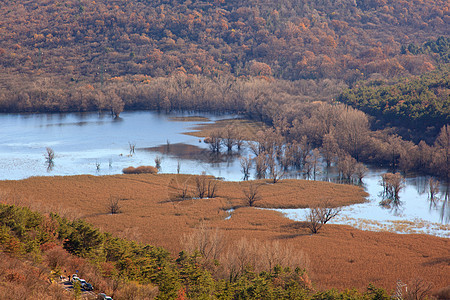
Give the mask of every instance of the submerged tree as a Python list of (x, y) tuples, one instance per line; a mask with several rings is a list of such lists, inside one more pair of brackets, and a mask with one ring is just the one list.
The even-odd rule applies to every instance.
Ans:
[(399, 173), (386, 173), (382, 175), (382, 180), (381, 184), (384, 188), (384, 193), (386, 197), (395, 201), (399, 201), (399, 194), (401, 190), (405, 187), (405, 180), (403, 176)]
[(55, 154), (53, 149), (49, 147), (47, 147), (46, 150), (46, 154), (44, 155), (46, 159), (47, 165), (47, 170), (48, 172), (52, 171), (54, 164), (54, 162)]
[(429, 192), (429, 196), (430, 200), (435, 200), (436, 197), (439, 192), (439, 181), (436, 180), (432, 178), (431, 177), (428, 181)]
[(244, 180), (248, 180), (250, 173), (250, 169), (252, 165), (252, 160), (250, 156), (248, 157), (241, 157), (240, 160), (241, 169), (244, 175)]

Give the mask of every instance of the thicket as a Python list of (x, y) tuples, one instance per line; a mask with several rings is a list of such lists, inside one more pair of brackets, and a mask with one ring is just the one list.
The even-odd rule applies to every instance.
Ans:
[[(256, 257), (252, 251), (258, 249), (257, 245), (240, 241), (233, 250), (236, 263), (229, 277), (225, 279), (216, 278), (210, 270), (220, 266), (213, 256), (206, 264), (205, 255), (198, 247), (192, 248), (190, 252), (180, 252), (177, 259), (173, 259), (167, 251), (161, 248), (121, 239), (100, 231), (82, 220), (70, 221), (55, 214), (45, 215), (34, 212), (27, 208), (0, 204), (0, 254), (2, 258), (0, 268), (7, 268), (0, 275), (5, 283), (0, 288), (2, 295), (37, 295), (37, 291), (49, 299), (65, 297), (59, 289), (43, 283), (43, 278), (69, 274), (79, 269), (79, 274), (94, 284), (97, 289), (111, 293), (118, 299), (130, 297), (169, 299), (330, 299), (350, 296), (354, 299), (391, 299), (383, 289), (375, 289), (371, 285), (365, 293), (353, 291), (338, 292), (334, 290), (315, 293), (304, 269), (293, 269), (276, 264), (277, 260), (262, 269), (255, 267), (259, 261), (243, 260), (242, 257)], [(21, 270), (12, 270), (7, 266), (23, 264), (22, 261), (31, 261), (36, 267)], [(28, 269), (32, 270), (36, 276), (24, 276)], [(32, 281), (40, 284), (28, 285)]]
[(417, 45), (411, 42), (409, 45), (402, 45), (401, 49), (401, 53), (404, 54), (410, 53), (414, 55), (427, 54), (436, 54), (439, 60), (444, 63), (450, 63), (450, 38), (442, 36), (434, 40), (430, 40), (426, 42), (421, 45)]
[(416, 141), (427, 136), (434, 136), (442, 126), (450, 123), (450, 65), (447, 64), (438, 70), (420, 76), (403, 78), (393, 82), (387, 82), (380, 80), (360, 82), (357, 87), (345, 91), (339, 95), (338, 101), (345, 103), (361, 110), (373, 116), (385, 126), (395, 126), (404, 128), (414, 131), (409, 133), (402, 130), (407, 137)]

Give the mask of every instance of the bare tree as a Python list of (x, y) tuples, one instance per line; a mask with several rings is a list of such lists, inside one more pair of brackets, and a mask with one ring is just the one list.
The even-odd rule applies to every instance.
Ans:
[(260, 179), (265, 178), (267, 168), (266, 159), (266, 154), (265, 156), (262, 152), (261, 154), (257, 156), (253, 159), (255, 163), (256, 171), (257, 178)]
[(53, 171), (52, 170), (54, 166), (54, 162), (55, 154), (52, 148), (48, 147), (46, 149), (46, 154), (44, 155), (46, 159), (47, 165), (47, 172)]
[(312, 234), (316, 234), (322, 227), (325, 224), (335, 217), (341, 212), (341, 208), (330, 207), (329, 201), (324, 201), (321, 205), (310, 209), (309, 215), (308, 213), (307, 218), (307, 225), (310, 230)]
[(346, 180), (346, 181), (350, 182), (353, 175), (355, 171), (355, 167), (357, 162), (354, 158), (347, 154), (345, 154), (340, 156), (337, 165), (341, 178)]
[(396, 201), (399, 200), (399, 194), (401, 190), (405, 187), (405, 180), (403, 176), (399, 173), (386, 173), (382, 175), (382, 179), (381, 184), (384, 188), (384, 192), (387, 198), (390, 198)]
[(431, 290), (432, 290), (433, 285), (430, 283), (421, 278), (417, 278), (412, 281), (408, 283), (408, 286), (407, 291), (404, 298), (406, 300), (422, 300), (429, 299)]
[(120, 206), (119, 204), (120, 198), (115, 196), (110, 196), (108, 205), (108, 209), (110, 214), (116, 214), (120, 212)]
[(332, 132), (329, 133), (324, 135), (322, 143), (321, 151), (328, 168), (330, 166), (332, 161), (334, 161), (337, 155), (339, 148), (337, 141)]
[(193, 188), (192, 186), (188, 184), (189, 182), (189, 178), (184, 180), (183, 182), (179, 182), (178, 179), (183, 177), (174, 177), (170, 182), (168, 186), (169, 197), (169, 201), (177, 201), (181, 200), (181, 201), (192, 198)]
[(341, 148), (358, 160), (366, 144), (369, 130), (369, 122), (366, 114), (360, 111), (347, 106), (342, 106), (337, 108), (341, 110), (338, 121), (337, 121), (335, 133), (337, 134), (337, 140)]
[(54, 158), (55, 158), (55, 154), (53, 149), (49, 147), (47, 147), (46, 150), (45, 159), (46, 157), (46, 162), (49, 164), (53, 164)]
[(248, 187), (243, 189), (243, 192), (246, 198), (246, 204), (251, 207), (254, 206), (255, 202), (259, 200), (260, 200), (259, 191), (259, 189), (260, 185), (252, 182), (250, 182), (248, 186)]
[(250, 156), (248, 157), (241, 157), (240, 160), (241, 169), (244, 175), (244, 180), (248, 180), (250, 173), (250, 169), (252, 165), (252, 160)]
[(402, 150), (403, 150), (402, 145), (402, 138), (397, 135), (389, 135), (387, 142), (389, 143), (390, 160), (391, 167), (394, 173), (397, 171), (397, 167), (398, 167)]
[(362, 180), (366, 175), (368, 171), (368, 168), (362, 163), (357, 163), (354, 168), (354, 172), (357, 178), (359, 183), (362, 183)]
[(439, 186), (440, 182), (432, 178), (431, 177), (428, 181), (429, 191), (429, 196), (430, 200), (435, 200), (436, 195), (438, 194), (440, 189)]
[(204, 171), (202, 174), (202, 175), (197, 176), (195, 179), (196, 184), (197, 194), (200, 199), (204, 198), (207, 193), (207, 177)]
[(183, 246), (189, 253), (193, 253), (197, 251), (201, 254), (204, 259), (204, 264), (208, 267), (212, 267), (223, 251), (225, 245), (224, 234), (216, 228), (214, 229), (204, 222), (202, 221), (198, 227), (190, 234), (185, 234), (182, 238), (181, 242)]
[(161, 168), (161, 158), (160, 156), (156, 156), (154, 160), (155, 162), (155, 166), (158, 170), (158, 172)]
[(221, 148), (222, 144), (221, 132), (219, 130), (215, 130), (211, 132), (209, 138), (205, 140), (207, 140), (209, 144), (209, 146), (212, 152), (217, 153), (219, 153)]
[(273, 155), (268, 155), (266, 160), (270, 176), (270, 179), (271, 177), (273, 183), (277, 183), (285, 174), (285, 173), (284, 169), (280, 166), (278, 164), (275, 157), (275, 154), (271, 154)]
[(323, 224), (321, 221), (320, 212), (319, 208), (317, 207), (315, 208), (311, 208), (307, 216), (307, 226), (310, 230), (312, 234), (316, 234), (322, 228)]
[(128, 142), (129, 146), (129, 154), (131, 157), (134, 153), (135, 155), (135, 150), (136, 144), (135, 142)]
[(321, 156), (319, 150), (315, 148), (315, 149), (312, 150), (312, 154), (308, 160), (308, 162), (311, 166), (312, 168), (313, 180), (316, 180), (316, 176), (317, 172), (319, 172), (321, 168), (320, 163)]
[(227, 149), (228, 152), (231, 152), (234, 145), (236, 145), (236, 139), (237, 131), (235, 127), (230, 125), (229, 125), (225, 127), (222, 133), (222, 142)]
[[(264, 271), (270, 273), (274, 272), (274, 268), (278, 265), (288, 267), (292, 270), (299, 268), (304, 269), (309, 265), (307, 256), (301, 251), (296, 250), (293, 246), (275, 241), (260, 241), (255, 239), (249, 240), (242, 238), (230, 245), (221, 260), (228, 274), (230, 282), (235, 281), (244, 271), (249, 269), (256, 273)], [(303, 279), (307, 279), (304, 287), (310, 290), (311, 286), (306, 276)]]
[(244, 143), (244, 139), (243, 135), (238, 131), (240, 130), (236, 130), (235, 139), (235, 143), (238, 149), (238, 151), (241, 150), (242, 147)]
[(218, 181), (214, 180), (209, 180), (207, 186), (207, 197), (210, 198), (214, 198), (216, 195), (217, 191)]

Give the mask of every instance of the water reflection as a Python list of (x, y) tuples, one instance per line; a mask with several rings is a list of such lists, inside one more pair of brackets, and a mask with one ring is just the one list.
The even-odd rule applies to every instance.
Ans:
[(450, 222), (450, 215), (449, 196), (449, 191), (450, 193), (449, 187), (450, 185), (448, 184), (447, 184), (445, 189), (445, 193), (444, 191), (441, 196), (442, 201), (440, 212), (440, 218), (441, 222), (446, 224)]
[(54, 162), (52, 161), (47, 161), (47, 172), (49, 173), (53, 170), (54, 166)]
[[(0, 145), (0, 179), (20, 179), (32, 176), (89, 174), (96, 175), (120, 174), (125, 167), (154, 164), (156, 156), (161, 156), (161, 172), (172, 173), (200, 174), (204, 171), (209, 175), (235, 181), (242, 180), (244, 176), (239, 157), (249, 157), (250, 151), (244, 147), (239, 151), (216, 153), (211, 153), (207, 144), (199, 143), (199, 138), (183, 134), (202, 121), (188, 122), (171, 121), (171, 117), (187, 116), (183, 114), (168, 114), (148, 112), (124, 112), (119, 119), (112, 118), (110, 114), (42, 114), (24, 115), (0, 114), (0, 122), (3, 141)], [(380, 176), (388, 171), (368, 166), (369, 170), (362, 181), (362, 187), (369, 193), (368, 202), (345, 208), (346, 213), (345, 217), (379, 221), (392, 220), (404, 220), (413, 221), (417, 219), (432, 223), (450, 223), (449, 187), (441, 185), (439, 193), (432, 202), (428, 197), (427, 178), (419, 176), (407, 178), (406, 188), (400, 192), (401, 201), (393, 201), (387, 209), (380, 207), (379, 203), (383, 198), (380, 194), (382, 188), (379, 184)], [(343, 179), (334, 165), (327, 169), (325, 163), (315, 179), (338, 183), (361, 184), (357, 179), (349, 180)], [(290, 167), (284, 174), (284, 178), (295, 178), (308, 179), (308, 175), (301, 170)], [(46, 147), (52, 147), (58, 155), (54, 165), (49, 166), (43, 157)], [(128, 156), (130, 141), (140, 147), (133, 156)], [(254, 179), (255, 167), (253, 163), (248, 179)], [(219, 119), (216, 115), (204, 115), (213, 121)]]

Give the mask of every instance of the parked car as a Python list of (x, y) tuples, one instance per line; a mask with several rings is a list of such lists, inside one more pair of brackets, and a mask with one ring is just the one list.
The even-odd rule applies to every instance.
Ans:
[(93, 289), (93, 288), (92, 284), (91, 284), (87, 282), (83, 285), (82, 284), (82, 288), (87, 291), (92, 291)]
[(112, 298), (103, 293), (99, 293), (97, 297), (98, 300), (113, 300)]

